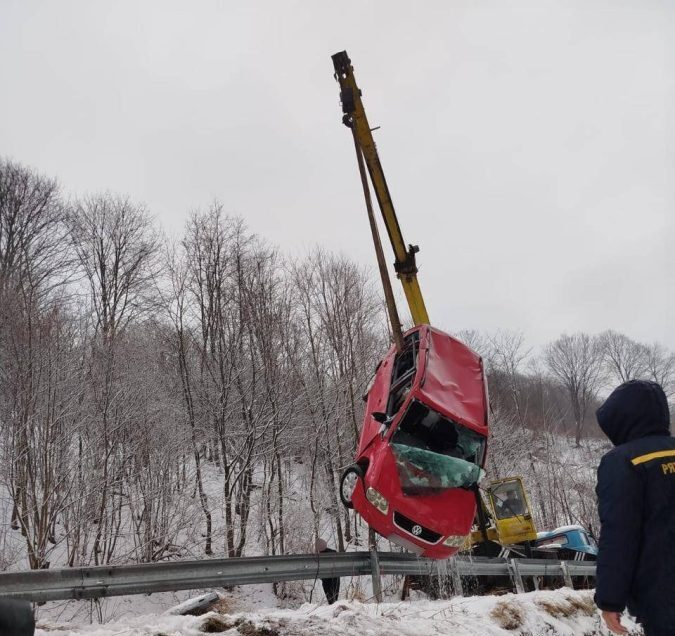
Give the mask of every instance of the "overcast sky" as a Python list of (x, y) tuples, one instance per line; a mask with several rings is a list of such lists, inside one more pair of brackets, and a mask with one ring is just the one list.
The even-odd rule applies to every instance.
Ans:
[(675, 6), (672, 2), (447, 0), (421, 2), (219, 1), (64, 1), (0, 0), (0, 153), (58, 178), (67, 193), (77, 195), (110, 189), (145, 203), (167, 232), (179, 233), (190, 210), (206, 207), (215, 199), (286, 253), (301, 255), (317, 243), (376, 269), (350, 133), (342, 124), (337, 84), (332, 77), (331, 53), (348, 50), (376, 137), (382, 162), (406, 241), (419, 244), (420, 281), (432, 322), (449, 330), (465, 328), (522, 330), (530, 344), (540, 345), (564, 332), (616, 329), (636, 339), (675, 345)]

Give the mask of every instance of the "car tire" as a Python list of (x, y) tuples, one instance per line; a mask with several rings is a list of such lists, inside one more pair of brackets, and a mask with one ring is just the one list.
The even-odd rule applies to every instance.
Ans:
[(352, 495), (358, 484), (359, 479), (362, 480), (364, 476), (364, 472), (360, 466), (356, 464), (353, 464), (345, 469), (340, 480), (340, 487), (339, 492), (341, 501), (344, 506), (349, 509), (353, 509), (352, 499)]

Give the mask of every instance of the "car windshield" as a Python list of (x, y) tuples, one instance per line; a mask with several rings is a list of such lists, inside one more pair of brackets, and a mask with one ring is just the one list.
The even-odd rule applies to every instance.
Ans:
[(481, 479), (484, 473), (479, 465), (482, 461), (485, 442), (484, 437), (443, 416), (415, 399), (409, 406), (391, 440), (391, 446), (396, 458), (397, 466), (403, 492), (407, 495), (421, 495), (450, 488), (469, 487)]

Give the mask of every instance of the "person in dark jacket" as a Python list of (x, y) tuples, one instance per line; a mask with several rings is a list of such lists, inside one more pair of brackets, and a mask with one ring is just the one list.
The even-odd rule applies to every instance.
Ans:
[[(339, 595), (340, 585), (340, 581), (339, 577), (334, 577), (332, 578), (327, 578), (321, 579), (322, 585), (328, 604), (332, 604), (336, 602)], [(326, 541), (322, 539), (317, 539), (315, 548), (317, 553), (335, 553), (335, 551), (327, 547)]]
[(670, 434), (670, 415), (665, 393), (655, 382), (633, 380), (623, 384), (614, 390), (597, 412), (598, 423), (615, 447), (602, 458), (598, 471), (597, 492), (601, 530), (599, 548), (595, 600), (609, 628), (616, 634), (627, 634), (627, 629), (621, 625), (620, 616), (626, 606), (644, 627), (646, 636), (675, 636), (675, 439)]
[(30, 603), (26, 601), (4, 599), (0, 599), (0, 636), (33, 636), (35, 631), (35, 621), (33, 611)]

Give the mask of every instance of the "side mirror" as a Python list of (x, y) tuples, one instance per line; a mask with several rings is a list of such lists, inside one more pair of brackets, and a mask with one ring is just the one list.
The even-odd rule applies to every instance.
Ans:
[(379, 423), (383, 424), (387, 423), (389, 419), (385, 412), (373, 412), (372, 415), (373, 419)]

